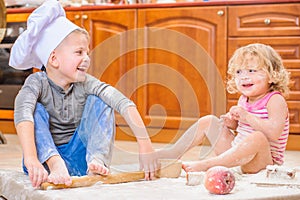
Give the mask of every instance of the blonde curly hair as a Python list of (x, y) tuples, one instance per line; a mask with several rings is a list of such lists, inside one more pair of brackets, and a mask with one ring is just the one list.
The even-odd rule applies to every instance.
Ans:
[(290, 75), (283, 65), (281, 57), (278, 54), (272, 47), (262, 44), (256, 43), (254, 44), (250, 44), (246, 46), (240, 48), (236, 50), (234, 54), (229, 61), (227, 75), (228, 75), (227, 84), (227, 91), (232, 94), (236, 93), (238, 92), (235, 80), (236, 70), (246, 68), (248, 67), (243, 65), (248, 62), (245, 58), (246, 55), (250, 55), (252, 57), (257, 57), (259, 62), (257, 68), (263, 70), (267, 73), (269, 77), (272, 82), (270, 85), (270, 91), (279, 91), (283, 96), (288, 96), (289, 92)]

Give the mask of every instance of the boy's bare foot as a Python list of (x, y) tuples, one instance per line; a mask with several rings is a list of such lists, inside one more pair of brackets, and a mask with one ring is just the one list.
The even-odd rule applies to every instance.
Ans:
[(48, 182), (51, 182), (55, 184), (61, 184), (70, 185), (72, 184), (72, 180), (69, 174), (65, 164), (63, 160), (60, 156), (56, 155), (57, 156), (52, 156), (52, 157), (48, 159), (47, 164), (50, 170), (50, 174), (48, 177)]
[(88, 174), (91, 175), (98, 174), (105, 175), (109, 174), (109, 170), (108, 168), (104, 166), (103, 162), (95, 159), (93, 159), (88, 165)]

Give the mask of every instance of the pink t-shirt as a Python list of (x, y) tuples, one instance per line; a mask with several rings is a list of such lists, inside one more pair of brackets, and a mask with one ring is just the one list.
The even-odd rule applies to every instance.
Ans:
[[(238, 104), (240, 106), (247, 110), (250, 113), (263, 119), (268, 119), (268, 117), (267, 104), (270, 98), (275, 94), (280, 94), (280, 92), (275, 91), (269, 93), (264, 97), (256, 102), (252, 104), (247, 103), (248, 98), (247, 97), (242, 95), (239, 99)], [(270, 143), (271, 153), (273, 160), (274, 164), (279, 164), (279, 165), (283, 164), (284, 160), (284, 153), (286, 148), (289, 131), (289, 118), (287, 115), (285, 122), (285, 126), (279, 138), (275, 141), (269, 141)], [(241, 142), (248, 135), (255, 131), (249, 124), (241, 123), (243, 122), (238, 122), (237, 133), (238, 131), (238, 133), (233, 142), (232, 145), (235, 145)]]

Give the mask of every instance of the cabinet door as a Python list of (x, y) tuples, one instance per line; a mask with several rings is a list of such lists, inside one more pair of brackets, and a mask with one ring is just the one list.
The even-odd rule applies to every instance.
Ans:
[[(136, 75), (134, 76), (129, 71), (136, 66), (136, 55), (134, 47), (136, 43), (136, 38), (134, 35), (136, 24), (136, 13), (135, 9), (123, 9), (121, 10), (108, 10), (86, 11), (68, 11), (67, 16), (72, 22), (86, 29), (90, 35), (90, 49), (91, 65), (89, 69), (89, 73), (101, 80), (117, 88), (129, 98), (135, 102), (136, 102), (136, 95), (131, 93), (128, 88), (133, 88), (133, 86), (136, 82)], [(116, 112), (116, 124), (118, 125), (117, 132), (117, 139), (122, 139), (133, 140), (132, 132), (123, 130), (124, 128), (120, 129), (120, 127), (126, 125), (124, 119)], [(125, 75), (127, 74), (131, 74), (130, 76)]]
[[(129, 98), (135, 102), (136, 102), (136, 96), (132, 95), (128, 90), (129, 87), (136, 82), (136, 76), (125, 76), (131, 69), (135, 67), (136, 59), (136, 52), (131, 50), (136, 43), (136, 38), (131, 34), (136, 26), (136, 11), (133, 9), (126, 9), (122, 10), (107, 10), (84, 12), (82, 14), (82, 25), (90, 32), (91, 38), (91, 54), (90, 52), (91, 60), (91, 66), (88, 72), (103, 81), (106, 82), (120, 90), (123, 93)], [(117, 125), (124, 124), (123, 119), (117, 114)]]
[(225, 112), (226, 104), (226, 96), (223, 82), (226, 72), (226, 7), (202, 7), (194, 8), (182, 8), (142, 9), (138, 11), (138, 71), (138, 88), (135, 89), (138, 96), (138, 106), (148, 127), (180, 130), (184, 130), (197, 120), (201, 116), (209, 114), (219, 114)]
[(129, 51), (129, 48), (136, 43), (135, 38), (129, 37), (128, 31), (129, 32), (136, 27), (136, 14), (135, 10), (103, 10), (99, 11), (88, 11), (84, 12), (78, 11), (68, 11), (67, 16), (72, 22), (86, 29), (89, 33), (91, 42), (90, 48), (92, 63), (89, 72), (101, 80), (115, 86), (124, 74), (134, 66), (135, 60), (135, 53)]
[(135, 66), (136, 60), (135, 52), (130, 49), (136, 43), (136, 39), (129, 34), (135, 31), (133, 30), (136, 26), (136, 10), (116, 10), (112, 11), (106, 10), (108, 11), (86, 12), (87, 19), (82, 20), (85, 27), (89, 27), (89, 31), (91, 35), (91, 55), (92, 61), (90, 69), (90, 73), (97, 77), (102, 81), (106, 82), (114, 86), (123, 92), (123, 93), (134, 101), (136, 101), (135, 97), (130, 95), (127, 91), (128, 84), (132, 84), (136, 81), (136, 77), (129, 77), (133, 79), (127, 79), (123, 77), (129, 70)]

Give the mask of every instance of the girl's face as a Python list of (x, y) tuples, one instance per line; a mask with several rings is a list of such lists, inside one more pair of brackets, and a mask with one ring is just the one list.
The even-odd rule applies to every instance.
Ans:
[(58, 64), (58, 70), (59, 74), (57, 74), (64, 83), (61, 83), (66, 87), (75, 82), (82, 82), (85, 80), (87, 71), (90, 65), (90, 59), (88, 55), (89, 51), (89, 41), (86, 35), (82, 33), (78, 32), (73, 32), (67, 36), (61, 44), (54, 50)]
[(263, 70), (258, 68), (259, 65), (258, 58), (254, 56), (248, 55), (246, 55), (246, 62), (242, 62), (247, 66), (243, 66), (235, 70), (235, 82), (238, 90), (244, 95), (248, 97), (248, 101), (250, 102), (254, 102), (259, 99), (263, 97), (269, 90), (270, 85), (269, 81), (269, 77), (267, 73)]

